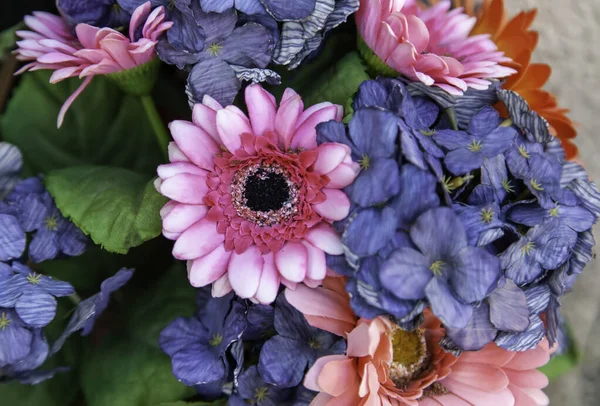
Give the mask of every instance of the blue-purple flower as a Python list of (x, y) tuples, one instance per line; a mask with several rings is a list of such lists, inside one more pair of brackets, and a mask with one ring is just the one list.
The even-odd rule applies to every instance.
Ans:
[(449, 151), (444, 158), (444, 164), (453, 175), (463, 175), (481, 167), (486, 158), (493, 158), (505, 152), (518, 134), (514, 128), (501, 125), (502, 121), (494, 108), (486, 107), (473, 117), (469, 125), (468, 131), (440, 130), (433, 135), (435, 142)]
[(426, 212), (419, 217), (411, 228), (410, 233), (411, 240), (415, 247), (402, 247), (392, 253), (383, 265), (381, 271), (381, 280), (386, 287), (400, 299), (411, 300), (427, 299), (435, 315), (439, 317), (446, 326), (457, 328), (464, 328), (468, 323), (476, 303), (486, 298), (493, 289), (500, 276), (500, 263), (495, 256), (480, 248), (468, 246), (466, 233), (459, 217), (450, 208), (436, 208)]
[(257, 366), (251, 366), (239, 376), (238, 381), (237, 389), (236, 393), (231, 396), (228, 402), (228, 406), (244, 406), (250, 404), (258, 406), (275, 406), (285, 404), (289, 404), (294, 392), (292, 388), (284, 388), (273, 385), (265, 381), (258, 372)]
[(109, 27), (118, 28), (122, 27), (127, 28), (130, 20), (131, 14), (120, 6), (120, 0), (88, 0), (84, 1), (78, 0), (57, 0), (56, 5), (61, 14), (71, 25), (75, 26), (76, 24), (83, 23), (98, 27)]
[(49, 193), (45, 189), (39, 177), (34, 177), (25, 180), (16, 185), (11, 194), (7, 197), (7, 201), (17, 217), (20, 225), (25, 232), (33, 233), (28, 252), (30, 259), (36, 263), (55, 258), (61, 254), (69, 256), (76, 256), (82, 254), (87, 246), (87, 239), (81, 230), (62, 216)]
[(4, 199), (18, 181), (23, 165), (22, 155), (19, 149), (14, 145), (4, 142), (0, 142), (0, 199)]
[(328, 355), (344, 353), (345, 347), (345, 341), (332, 334), (314, 327), (310, 326), (302, 314), (288, 303), (283, 294), (280, 294), (275, 304), (274, 325), (277, 335), (266, 341), (261, 350), (258, 367), (258, 371), (265, 381), (281, 388), (291, 388), (300, 384), (306, 372), (318, 358)]
[(199, 291), (201, 307), (194, 318), (179, 318), (174, 321), (161, 332), (159, 342), (161, 349), (171, 357), (173, 373), (178, 380), (189, 386), (224, 383), (232, 370), (228, 358), (228, 350), (234, 342), (239, 341), (246, 327), (246, 321), (245, 316), (246, 306), (233, 298), (233, 292), (221, 298), (211, 298), (209, 290), (204, 289)]

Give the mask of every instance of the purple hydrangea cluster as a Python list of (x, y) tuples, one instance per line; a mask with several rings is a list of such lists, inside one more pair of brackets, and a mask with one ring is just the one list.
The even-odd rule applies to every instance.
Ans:
[[(576, 277), (590, 260), (594, 243), (591, 228), (600, 215), (600, 193), (579, 164), (566, 161), (561, 145), (549, 135), (547, 124), (515, 93), (492, 88), (479, 96), (470, 94), (469, 104), (480, 103), (476, 111), (459, 120), (442, 110), (449, 107), (413, 87), (413, 95), (401, 81), (381, 78), (362, 83), (353, 103), (354, 113), (347, 126), (334, 122), (320, 124), (317, 141), (346, 143), (352, 150), (352, 157), (363, 168), (358, 178), (346, 191), (352, 202), (350, 216), (338, 225), (345, 248), (345, 256), (328, 258), (328, 266), (349, 278), (347, 287), (354, 310), (360, 317), (390, 316), (401, 326), (411, 330), (420, 324), (422, 311), (428, 306), (446, 327), (445, 348), (455, 350), (479, 350), (491, 342), (513, 352), (533, 349), (546, 335), (552, 344), (555, 340), (561, 296), (570, 289)], [(498, 99), (506, 105), (510, 118), (504, 121), (492, 106)]]
[(17, 380), (25, 384), (36, 384), (53, 377), (56, 373), (68, 370), (62, 367), (51, 369), (40, 368), (48, 358), (59, 350), (68, 336), (78, 330), (83, 329), (83, 335), (91, 332), (95, 320), (107, 307), (110, 294), (121, 287), (131, 278), (133, 271), (124, 269), (102, 283), (101, 292), (81, 302), (75, 309), (74, 316), (63, 334), (51, 346), (43, 330), (55, 319), (57, 308), (57, 298), (70, 296), (75, 299), (75, 289), (70, 284), (36, 272), (35, 267), (38, 263), (54, 259), (60, 256), (75, 256), (84, 253), (88, 240), (81, 231), (61, 215), (52, 198), (45, 188), (39, 176), (18, 181), (22, 165), (21, 155), (17, 148), (7, 143), (0, 143), (0, 183), (3, 195), (8, 195), (0, 203), (0, 381)]
[(162, 350), (171, 357), (173, 372), (177, 379), (188, 386), (192, 386), (205, 398), (216, 398), (225, 393), (229, 394), (229, 404), (233, 406), (246, 404), (265, 405), (308, 405), (315, 394), (303, 387), (302, 382), (306, 371), (322, 356), (345, 353), (345, 340), (309, 325), (303, 315), (288, 303), (282, 292), (272, 306), (254, 304), (235, 297), (232, 293), (220, 298), (212, 297), (210, 289), (202, 288), (197, 291), (198, 310), (192, 318), (178, 318), (162, 331), (159, 341)]

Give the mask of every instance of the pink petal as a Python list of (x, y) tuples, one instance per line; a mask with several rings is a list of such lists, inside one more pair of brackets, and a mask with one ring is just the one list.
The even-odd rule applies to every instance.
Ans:
[(341, 355), (331, 355), (329, 356), (325, 356), (317, 359), (313, 365), (306, 374), (304, 380), (304, 386), (310, 390), (319, 392), (323, 390), (318, 384), (318, 379), (322, 371), (324, 366), (330, 362), (335, 361), (341, 361), (349, 359), (345, 356)]
[(96, 64), (90, 65), (83, 69), (81, 73), (80, 72), (80, 77), (95, 75), (101, 75), (108, 74), (116, 72), (123, 70), (117, 63), (110, 59), (104, 59)]
[(257, 246), (253, 245), (241, 254), (233, 252), (228, 266), (228, 276), (232, 287), (236, 294), (242, 298), (249, 298), (254, 296), (258, 289), (264, 264), (264, 260)]
[(525, 388), (520, 388), (522, 392), (530, 398), (539, 406), (547, 406), (551, 403), (548, 397), (543, 391), (539, 389)]
[(308, 252), (303, 244), (291, 242), (287, 242), (282, 249), (275, 254), (275, 263), (280, 274), (291, 282), (302, 282), (306, 276), (308, 264)]
[(338, 189), (330, 189), (326, 188), (321, 191), (326, 195), (326, 200), (323, 202), (312, 206), (314, 211), (321, 216), (329, 220), (336, 221), (342, 220), (348, 216), (350, 208), (350, 201), (344, 192)]
[(408, 40), (413, 44), (415, 48), (417, 53), (421, 53), (427, 48), (430, 39), (428, 30), (426, 24), (418, 17), (413, 15), (409, 15), (405, 17), (407, 21)]
[[(453, 406), (472, 406), (472, 404), (460, 398), (455, 395), (450, 393), (445, 395), (432, 397), (433, 398), (425, 398), (430, 399), (437, 401), (432, 405)], [(422, 405), (420, 400), (419, 406), (423, 406)]]
[(300, 127), (308, 118), (316, 112), (323, 109), (328, 107), (335, 106), (337, 110), (336, 117), (335, 116), (336, 121), (340, 121), (343, 117), (343, 107), (339, 105), (335, 105), (329, 102), (322, 102), (311, 106), (304, 110), (300, 115), (296, 124), (296, 129)]
[(519, 387), (511, 384), (509, 388), (512, 393), (514, 397), (515, 401), (514, 406), (539, 406), (537, 402), (533, 399), (525, 392)]
[(223, 145), (231, 152), (233, 153), (241, 147), (241, 135), (245, 133), (252, 133), (252, 128), (251, 128), (247, 118), (233, 109), (229, 109), (230, 106), (227, 108), (219, 110), (216, 115), (216, 121), (218, 133)]
[(165, 179), (181, 173), (185, 173), (202, 176), (206, 176), (208, 173), (206, 170), (202, 169), (195, 165), (188, 162), (174, 162), (169, 164), (159, 165), (157, 169), (157, 173), (160, 178)]
[(462, 364), (453, 365), (451, 375), (453, 379), (467, 385), (473, 386), (478, 389), (489, 392), (499, 392), (507, 387), (509, 383), (509, 379), (502, 369), (498, 367), (489, 365), (477, 364)]
[(129, 52), (129, 42), (110, 38), (106, 38), (100, 41), (100, 47), (110, 54), (114, 61), (125, 70), (133, 68), (136, 66), (135, 62)]
[[(547, 387), (549, 383), (548, 377), (541, 372), (535, 369), (524, 371), (517, 371), (506, 369), (504, 371), (510, 380), (510, 382), (521, 387), (526, 388), (541, 389)], [(454, 367), (453, 370), (454, 373)]]
[(515, 401), (514, 396), (508, 388), (496, 393), (492, 393), (483, 391), (451, 379), (451, 375), (443, 380), (443, 385), (457, 396), (477, 406), (513, 406)]
[(373, 356), (378, 348), (380, 337), (379, 330), (373, 327), (373, 323), (363, 323), (358, 326), (348, 334), (347, 343), (347, 352), (348, 356), (357, 358), (360, 357)]
[(275, 120), (277, 108), (276, 102), (274, 96), (262, 88), (262, 86), (258, 84), (252, 84), (245, 89), (245, 98), (250, 120), (254, 135), (259, 136), (263, 135), (267, 131), (275, 131)]
[(135, 41), (135, 34), (137, 30), (148, 17), (152, 8), (151, 3), (146, 1), (136, 8), (132, 14), (130, 21), (129, 35), (131, 43)]
[(338, 107), (334, 105), (320, 109), (307, 118), (305, 122), (300, 126), (296, 130), (291, 141), (291, 147), (295, 149), (313, 149), (317, 147), (316, 136), (316, 127), (318, 124), (332, 120), (335, 120), (338, 111)]
[(303, 103), (301, 97), (296, 92), (289, 88), (284, 91), (284, 93), (281, 104), (276, 114), (275, 123), (275, 128), (279, 138), (279, 147), (285, 150), (289, 149), (291, 141), (295, 131), (297, 121), (303, 109)]
[(82, 49), (75, 52), (74, 55), (78, 57), (86, 60), (93, 64), (99, 63), (103, 60), (109, 58), (108, 53), (101, 49)]
[(224, 274), (212, 284), (212, 297), (222, 297), (226, 295), (232, 291), (232, 287), (229, 281), (228, 274)]
[(189, 159), (183, 153), (179, 148), (175, 142), (170, 142), (168, 146), (168, 151), (169, 161), (174, 162), (189, 162)]
[(215, 99), (208, 95), (203, 96), (202, 104), (216, 111), (220, 110), (223, 108), (220, 103), (218, 103)]
[[(46, 47), (55, 49), (67, 54), (72, 54), (79, 50), (61, 41), (53, 39), (43, 39), (39, 41), (39, 45)], [(17, 44), (19, 44), (20, 45), (18, 41)]]
[(303, 285), (298, 285), (296, 290), (285, 290), (285, 296), (289, 303), (304, 314), (308, 315), (328, 318), (334, 320), (340, 320), (355, 325), (356, 321), (356, 317), (350, 307), (348, 297), (344, 297), (324, 288), (311, 289)]
[(488, 345), (479, 351), (467, 351), (463, 353), (459, 359), (459, 363), (476, 363), (493, 365), (501, 367), (507, 364), (517, 353), (505, 350), (492, 343)]
[(390, 26), (387, 22), (383, 21), (379, 29), (379, 33), (377, 43), (375, 46), (375, 51), (378, 56), (383, 60), (387, 60), (399, 42), (398, 38)]
[(398, 71), (402, 70), (408, 66), (413, 66), (416, 61), (416, 52), (414, 48), (411, 44), (407, 43), (400, 43), (394, 50), (386, 61), (387, 64), (392, 68)]
[(215, 248), (223, 243), (224, 239), (224, 235), (217, 232), (216, 223), (204, 218), (186, 230), (175, 243), (173, 250), (173, 256), (178, 259), (189, 260), (200, 258), (212, 252)]
[(365, 42), (372, 48), (374, 47), (377, 42), (379, 29), (382, 18), (381, 1), (362, 1), (358, 12), (356, 15), (356, 21), (359, 32)]
[(307, 322), (312, 326), (321, 330), (328, 331), (341, 337), (345, 338), (347, 334), (355, 327), (355, 323), (351, 323), (343, 321), (331, 319), (326, 317), (322, 317), (316, 316), (305, 315)]
[(314, 227), (306, 234), (305, 239), (313, 245), (331, 255), (343, 255), (343, 246), (340, 237), (330, 224), (321, 223)]
[(209, 135), (200, 128), (190, 122), (181, 120), (175, 120), (168, 125), (173, 138), (182, 152), (194, 163), (199, 166), (210, 171), (214, 169), (214, 158), (216, 154), (220, 152), (220, 148)]
[(193, 123), (197, 126), (201, 128), (219, 145), (221, 144), (221, 140), (218, 134), (216, 120), (216, 111), (205, 105), (200, 103), (198, 103), (193, 106), (192, 117)]
[(360, 165), (354, 161), (349, 163), (344, 163), (340, 164), (337, 168), (330, 172), (325, 175), (329, 177), (330, 181), (327, 185), (328, 188), (335, 189), (342, 189), (346, 187), (352, 183), (358, 175), (360, 171)]
[(266, 254), (268, 255), (263, 255), (264, 263), (257, 292), (255, 293), (254, 297), (260, 304), (270, 304), (276, 299), (280, 283), (280, 278), (274, 262), (273, 253)]
[(69, 67), (58, 69), (54, 72), (52, 74), (50, 78), (49, 82), (53, 84), (61, 81), (67, 78), (77, 76), (81, 71), (81, 66), (72, 66), (74, 67)]
[(84, 48), (91, 49), (97, 48), (95, 41), (96, 35), (100, 29), (87, 24), (78, 24), (75, 28), (76, 34), (79, 41), (83, 46)]
[(302, 241), (302, 245), (306, 248), (308, 256), (308, 260), (307, 271), (306, 277), (311, 279), (315, 281), (320, 281), (324, 279), (326, 275), (327, 270), (326, 259), (326, 255), (322, 250), (315, 247), (306, 241)]
[(182, 233), (194, 224), (205, 217), (208, 211), (207, 205), (197, 205), (177, 204), (165, 215), (162, 215), (163, 229), (173, 233)]
[(504, 367), (505, 368), (517, 370), (528, 370), (541, 367), (549, 361), (550, 353), (547, 339), (543, 341), (535, 349), (523, 352), (518, 352), (511, 361), (507, 363)]
[(164, 180), (160, 188), (160, 193), (169, 198), (177, 201), (181, 203), (194, 204), (203, 204), (203, 200), (208, 191), (208, 187), (206, 183), (206, 177), (184, 173), (183, 173)]
[(232, 253), (225, 250), (224, 244), (219, 244), (213, 251), (202, 257), (188, 262), (188, 277), (192, 286), (197, 287), (202, 287), (214, 282), (226, 273), (231, 254)]
[(344, 358), (346, 359), (331, 360), (324, 365), (317, 379), (317, 383), (321, 390), (333, 396), (339, 396), (341, 395), (356, 384), (358, 377), (356, 369), (355, 360), (350, 358)]
[(91, 81), (93, 77), (89, 77), (84, 80), (78, 88), (65, 102), (60, 109), (59, 114), (57, 120), (57, 128), (60, 128), (64, 120), (66, 113), (71, 105), (75, 100), (83, 91), (87, 87)]

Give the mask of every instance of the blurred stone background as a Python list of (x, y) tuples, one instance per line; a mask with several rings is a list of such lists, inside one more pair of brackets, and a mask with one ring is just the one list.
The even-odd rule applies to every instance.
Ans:
[[(547, 88), (557, 96), (562, 106), (572, 109), (570, 116), (578, 125), (579, 136), (576, 140), (582, 161), (595, 181), (600, 182), (600, 92), (600, 0), (505, 0), (506, 5), (512, 13), (531, 8), (538, 8), (538, 15), (534, 27), (540, 34), (539, 46), (534, 57), (534, 61), (548, 63), (553, 67), (553, 73)], [(583, 353), (583, 363), (576, 369), (552, 382), (547, 390), (552, 405), (597, 406), (600, 402), (600, 341), (596, 341), (600, 336), (600, 259), (594, 259), (579, 279), (572, 293), (568, 294), (563, 301), (563, 313), (572, 327), (576, 339)], [(600, 243), (600, 226), (596, 226), (594, 235)]]

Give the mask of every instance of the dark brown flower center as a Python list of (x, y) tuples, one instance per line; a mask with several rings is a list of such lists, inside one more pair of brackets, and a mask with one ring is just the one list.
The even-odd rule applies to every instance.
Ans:
[(289, 220), (298, 212), (299, 195), (297, 186), (293, 183), (285, 170), (278, 165), (256, 164), (236, 171), (233, 179), (231, 192), (233, 205), (238, 215), (261, 226), (269, 226)]

